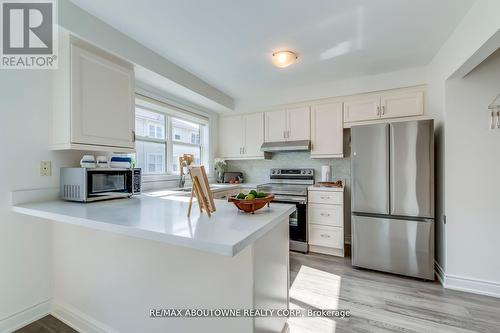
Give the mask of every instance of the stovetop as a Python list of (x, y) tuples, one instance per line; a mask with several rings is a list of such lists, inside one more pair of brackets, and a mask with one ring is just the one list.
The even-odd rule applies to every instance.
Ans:
[(309, 186), (314, 184), (314, 169), (310, 168), (280, 169), (274, 168), (270, 170), (270, 181), (269, 183), (257, 186), (259, 191), (267, 192), (279, 195), (302, 196), (307, 197), (307, 189)]

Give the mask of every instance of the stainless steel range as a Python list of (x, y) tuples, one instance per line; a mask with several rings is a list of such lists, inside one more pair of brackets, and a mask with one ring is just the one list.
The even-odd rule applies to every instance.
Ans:
[(274, 194), (275, 198), (272, 202), (281, 203), (296, 204), (296, 211), (290, 217), (289, 223), (290, 229), (290, 249), (296, 251), (307, 253), (308, 249), (307, 236), (307, 188), (314, 183), (314, 169), (309, 168), (297, 169), (273, 169), (270, 170), (270, 183), (257, 186), (257, 190)]

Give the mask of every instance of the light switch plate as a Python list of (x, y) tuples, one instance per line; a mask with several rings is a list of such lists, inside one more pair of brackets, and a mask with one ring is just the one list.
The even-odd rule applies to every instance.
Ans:
[(40, 164), (40, 176), (50, 176), (52, 175), (51, 168), (51, 161), (41, 161)]

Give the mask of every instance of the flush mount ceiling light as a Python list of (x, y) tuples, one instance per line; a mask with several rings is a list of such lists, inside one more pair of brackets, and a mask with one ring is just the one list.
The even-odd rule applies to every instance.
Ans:
[(297, 54), (291, 51), (279, 51), (272, 54), (272, 62), (276, 67), (283, 68), (287, 67), (295, 62), (298, 57)]

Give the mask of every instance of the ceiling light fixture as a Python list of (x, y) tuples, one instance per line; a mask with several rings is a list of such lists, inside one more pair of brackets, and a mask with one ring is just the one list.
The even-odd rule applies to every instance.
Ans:
[(298, 57), (297, 54), (291, 51), (279, 51), (272, 54), (272, 62), (276, 67), (283, 68), (287, 67), (295, 62)]

